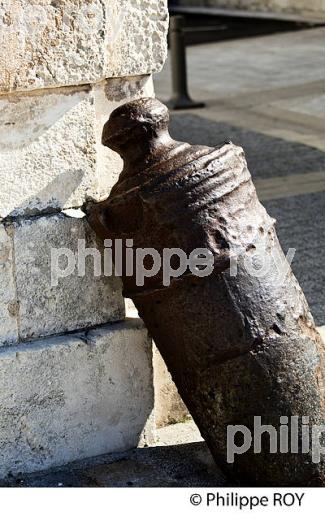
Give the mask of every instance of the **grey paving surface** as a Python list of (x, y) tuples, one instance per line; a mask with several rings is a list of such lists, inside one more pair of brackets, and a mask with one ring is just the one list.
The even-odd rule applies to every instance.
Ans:
[(284, 176), (293, 174), (325, 171), (325, 152), (298, 142), (292, 142), (270, 136), (251, 130), (220, 121), (215, 122), (203, 117), (193, 114), (189, 114), (182, 112), (182, 114), (176, 113), (171, 114), (171, 133), (174, 138), (182, 141), (187, 140), (194, 144), (203, 144), (214, 146), (228, 140), (243, 147), (253, 178), (267, 178), (277, 176)]
[[(253, 92), (259, 93), (266, 89), (277, 89), (281, 87), (286, 87), (290, 84), (295, 85), (324, 80), (325, 62), (324, 44), (325, 28), (316, 29), (238, 40), (221, 42), (190, 47), (188, 51), (188, 63), (189, 77), (193, 92), (201, 90), (209, 94), (205, 99), (227, 98)], [(156, 82), (158, 95), (163, 99), (169, 97), (169, 63), (167, 61), (163, 73), (158, 76)]]
[(280, 241), (285, 253), (291, 248), (295, 248), (296, 252), (293, 261), (292, 268), (304, 291), (312, 311), (316, 324), (320, 326), (325, 323), (325, 275), (324, 260), (325, 238), (325, 193), (318, 193), (280, 199), (275, 201), (265, 201), (264, 204), (271, 216), (277, 219), (277, 231)]

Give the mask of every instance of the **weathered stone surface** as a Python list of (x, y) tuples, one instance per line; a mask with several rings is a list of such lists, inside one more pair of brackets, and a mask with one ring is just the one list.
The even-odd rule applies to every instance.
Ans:
[(11, 228), (14, 242), (17, 296), (19, 303), (19, 335), (21, 340), (31, 339), (52, 334), (84, 328), (107, 322), (123, 319), (124, 315), (124, 303), (121, 294), (120, 282), (117, 278), (109, 276), (94, 276), (93, 257), (88, 256), (85, 263), (85, 277), (78, 269), (78, 263), (70, 275), (57, 280), (55, 287), (55, 264), (62, 270), (67, 266), (67, 257), (63, 255), (55, 262), (54, 255), (54, 248), (67, 248), (75, 254), (78, 250), (78, 240), (85, 240), (85, 248), (96, 248), (100, 247), (93, 233), (84, 219), (69, 218), (63, 215), (54, 215), (26, 220), (13, 224)]
[(166, 37), (168, 25), (167, 0), (91, 0), (84, 2), (77, 0), (2, 0), (0, 4), (1, 29), (0, 36), (0, 91), (27, 90), (70, 85), (93, 83), (109, 77), (117, 77), (151, 73), (160, 70), (166, 57)]
[(322, 327), (318, 327), (318, 331), (320, 334), (324, 342), (325, 342), (325, 326), (320, 326)]
[(95, 115), (95, 126), (97, 149), (96, 178), (98, 179), (97, 190), (92, 189), (87, 192), (87, 196), (95, 200), (104, 199), (111, 188), (116, 182), (123, 167), (123, 163), (119, 155), (101, 144), (103, 127), (109, 114), (116, 108), (128, 99), (137, 99), (143, 97), (154, 97), (154, 88), (151, 76), (142, 76), (125, 79), (114, 78), (94, 86), (93, 91)]
[(60, 89), (56, 91), (25, 95), (5, 96), (0, 98), (0, 180), (1, 184), (0, 203), (0, 217), (23, 215), (31, 215), (50, 210), (81, 206), (87, 197), (98, 200), (108, 195), (109, 189), (114, 183), (122, 167), (122, 162), (117, 154), (107, 151), (101, 144), (101, 133), (105, 118), (120, 104), (127, 100), (145, 96), (153, 96), (152, 80), (150, 76), (122, 79), (115, 79), (101, 82), (92, 89)]
[(0, 198), (1, 217), (20, 215), (26, 213), (32, 214), (52, 208), (71, 207), (80, 205), (86, 189), (93, 183), (96, 157), (94, 123), (94, 113), (90, 93), (84, 90), (72, 91), (28, 96), (12, 96), (0, 99), (0, 156), (2, 192)]
[[(156, 427), (161, 428), (167, 425), (182, 422), (189, 417), (189, 413), (184, 403), (181, 398), (163, 359), (155, 345), (153, 343), (153, 363), (154, 385), (154, 399), (155, 403), (154, 412), (154, 418)], [(127, 298), (125, 300), (125, 306), (126, 316), (132, 318), (139, 318), (138, 312), (131, 299)]]
[(124, 323), (98, 328), (86, 334), (62, 336), (1, 349), (0, 354), (0, 478), (4, 478), (8, 473), (29, 472), (44, 469), (71, 461), (110, 452), (136, 447), (153, 408), (153, 398), (151, 344), (140, 320), (128, 320)]
[[(182, 424), (170, 425), (157, 431), (159, 439), (152, 449), (134, 449), (121, 453), (108, 454), (81, 460), (54, 469), (36, 472), (28, 475), (13, 476), (0, 482), (1, 487), (53, 488), (90, 487), (150, 487), (214, 487), (232, 485), (224, 476), (213, 460), (211, 455), (198, 430), (192, 420)], [(160, 516), (166, 516), (163, 512)]]
[(167, 425), (182, 422), (189, 417), (189, 413), (184, 403), (181, 398), (163, 359), (157, 348), (154, 345), (153, 350), (154, 383), (155, 397), (155, 416), (156, 426), (160, 428)]
[(12, 241), (4, 226), (0, 224), (0, 337), (1, 343), (8, 343), (17, 341), (18, 337), (17, 322), (17, 307), (13, 269), (13, 256)]

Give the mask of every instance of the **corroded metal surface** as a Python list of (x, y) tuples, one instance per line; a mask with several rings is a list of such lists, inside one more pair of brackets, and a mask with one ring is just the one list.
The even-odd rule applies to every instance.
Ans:
[[(188, 256), (194, 248), (208, 248), (214, 255), (214, 271), (209, 277), (197, 277), (188, 272), (172, 281), (169, 287), (164, 287), (162, 269), (153, 277), (145, 279), (143, 287), (138, 287), (134, 276), (122, 275), (125, 295), (131, 297), (162, 355), (183, 398), (216, 460), (226, 472), (245, 484), (271, 485), (322, 484), (324, 475), (323, 462), (312, 463), (311, 453), (270, 453), (270, 441), (267, 434), (263, 436), (261, 453), (248, 452), (236, 456), (232, 464), (227, 463), (227, 425), (244, 425), (253, 432), (254, 417), (261, 417), (262, 424), (273, 425), (279, 433), (280, 416), (308, 416), (310, 426), (324, 424), (324, 347), (317, 333), (304, 296), (290, 268), (280, 284), (276, 279), (278, 263), (285, 264), (285, 259), (274, 230), (274, 223), (258, 200), (242, 149), (228, 142), (216, 149), (172, 141), (168, 133), (168, 110), (156, 100), (143, 99), (118, 108), (104, 127), (103, 143), (119, 153), (124, 161), (124, 168), (107, 201), (93, 206), (89, 218), (92, 226), (102, 238), (133, 240), (134, 248), (155, 248), (162, 256), (164, 248), (181, 248)], [(253, 276), (246, 260), (253, 256), (261, 244), (270, 268), (258, 276)], [(230, 255), (237, 250), (237, 276), (230, 276)]]

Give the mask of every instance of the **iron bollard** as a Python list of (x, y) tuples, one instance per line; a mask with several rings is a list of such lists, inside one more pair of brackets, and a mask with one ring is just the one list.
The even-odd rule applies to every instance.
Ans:
[(175, 110), (179, 109), (200, 108), (205, 107), (204, 103), (194, 102), (190, 97), (188, 92), (187, 79), (186, 52), (184, 33), (184, 16), (173, 16), (170, 20), (170, 29), (169, 36), (171, 56), (172, 86), (172, 96), (167, 104), (169, 108)]
[[(168, 132), (168, 109), (158, 101), (146, 98), (123, 105), (115, 110), (104, 127), (102, 143), (120, 154), (124, 162), (124, 168), (108, 199), (88, 210), (90, 224), (103, 239), (111, 239), (114, 250), (123, 243), (122, 274), (124, 296), (131, 297), (164, 359), (181, 395), (217, 462), (225, 472), (244, 485), (324, 485), (324, 455), (315, 460), (313, 449), (302, 450), (310, 431), (325, 424), (324, 409), (324, 346), (316, 330), (305, 298), (280, 247), (274, 228), (274, 222), (259, 201), (241, 148), (228, 142), (219, 148), (192, 145), (173, 141)], [(170, 249), (183, 252), (189, 259), (193, 251), (208, 250), (213, 257), (212, 272), (206, 276), (188, 269), (165, 284), (163, 264), (140, 284), (137, 277), (138, 269), (152, 270), (153, 250), (160, 260)], [(131, 270), (129, 262), (130, 240), (135, 251), (149, 251), (140, 264), (135, 256)], [(265, 424), (267, 432), (256, 446), (255, 427), (261, 429)], [(235, 428), (246, 436), (237, 442), (229, 428)], [(170, 259), (170, 267), (176, 272), (179, 266)], [(283, 277), (277, 278), (279, 265), (283, 266)], [(268, 269), (258, 270), (263, 261)], [(281, 441), (286, 433), (287, 444)], [(295, 442), (288, 447), (288, 439)]]

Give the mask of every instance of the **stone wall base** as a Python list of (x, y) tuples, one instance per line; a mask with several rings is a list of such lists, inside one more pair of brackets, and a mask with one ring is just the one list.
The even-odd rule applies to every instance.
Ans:
[(4, 348), (0, 350), (0, 478), (5, 478), (10, 474), (14, 475), (47, 469), (76, 460), (111, 452), (130, 449), (140, 444), (152, 442), (154, 433), (153, 408), (154, 404), (151, 342), (141, 320), (129, 319), (120, 323), (99, 327), (84, 333), (74, 333)]

